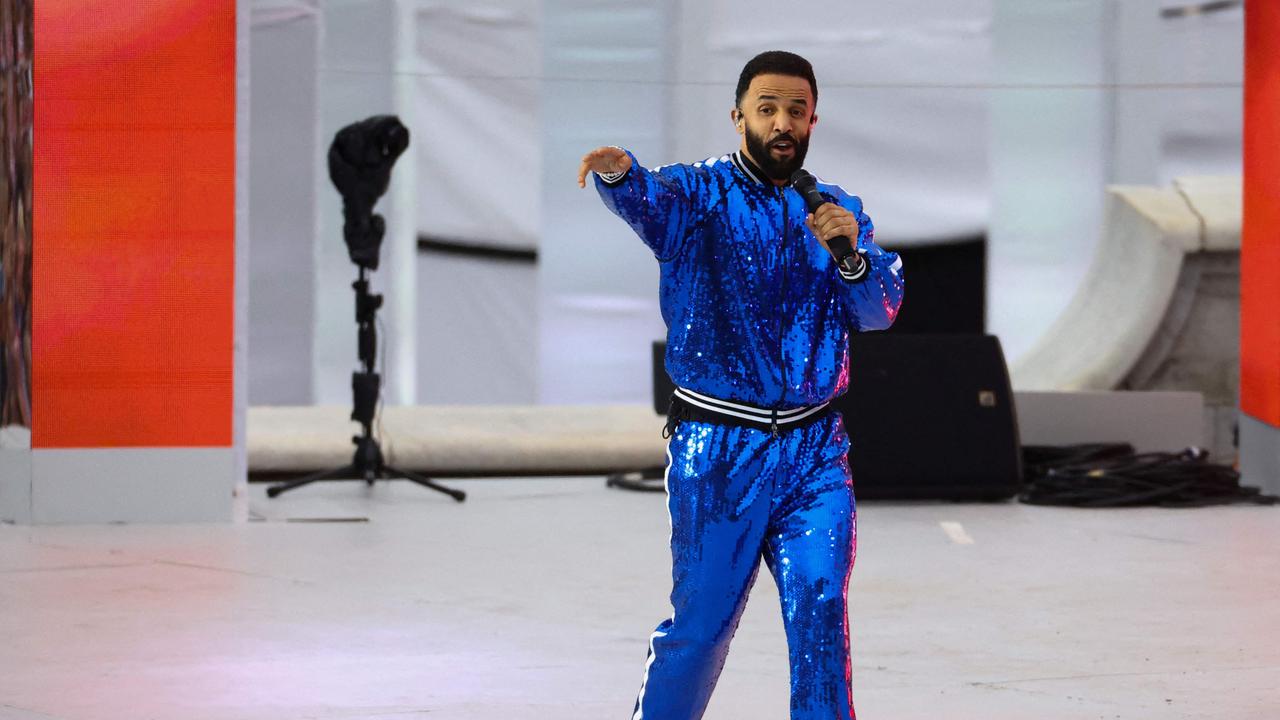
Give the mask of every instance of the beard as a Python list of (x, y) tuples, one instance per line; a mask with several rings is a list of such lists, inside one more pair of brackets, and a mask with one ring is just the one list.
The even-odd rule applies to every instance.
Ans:
[[(782, 181), (789, 180), (792, 174), (803, 166), (809, 144), (809, 136), (799, 139), (789, 134), (778, 135), (766, 144), (763, 137), (756, 135), (748, 126), (745, 133), (746, 144), (750, 155), (770, 179)], [(773, 144), (783, 139), (792, 143), (794, 150), (791, 158), (776, 159), (771, 155), (770, 148)]]

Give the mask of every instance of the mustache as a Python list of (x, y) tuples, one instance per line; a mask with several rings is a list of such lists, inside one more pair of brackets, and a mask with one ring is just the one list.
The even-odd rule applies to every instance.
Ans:
[(790, 133), (786, 134), (780, 135), (770, 140), (767, 144), (768, 147), (772, 147), (781, 142), (788, 142), (798, 146), (798, 142)]

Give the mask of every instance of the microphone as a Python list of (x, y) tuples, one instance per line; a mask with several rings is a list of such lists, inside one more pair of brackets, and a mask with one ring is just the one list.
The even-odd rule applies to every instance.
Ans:
[[(842, 235), (828, 240), (828, 245), (844, 278), (851, 281), (861, 280), (866, 277), (868, 266), (862, 255), (855, 251), (851, 239)], [(804, 169), (798, 169), (791, 175), (791, 185), (804, 199), (809, 213), (815, 213), (818, 207), (827, 202), (816, 186), (816, 178)]]

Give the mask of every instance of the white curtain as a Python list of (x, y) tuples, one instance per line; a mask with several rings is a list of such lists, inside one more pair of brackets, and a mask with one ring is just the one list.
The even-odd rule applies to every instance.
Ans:
[[(651, 167), (731, 152), (739, 141), (727, 118), (738, 73), (747, 59), (765, 49), (792, 49), (813, 61), (819, 84), (818, 117), (807, 166), (864, 198), (881, 242), (895, 248), (989, 234), (989, 323), (1013, 358), (1050, 324), (1074, 291), (1096, 241), (1102, 188), (1109, 182), (1162, 183), (1181, 173), (1239, 171), (1242, 23), (1240, 10), (1164, 18), (1165, 0), (967, 0), (809, 5), (743, 0), (479, 0), (335, 0), (254, 3), (252, 400), (301, 397), (310, 370), (313, 392), (302, 401), (345, 401), (352, 345), (349, 290), (320, 288), (347, 276), (350, 266), (332, 245), (336, 209), (320, 159), (339, 117), (395, 109), (409, 123), (414, 141), (386, 201), (407, 231), (395, 241), (399, 257), (417, 257), (388, 281), (400, 305), (392, 317), (391, 383), (403, 387), (389, 402), (648, 402), (650, 342), (664, 335), (657, 307), (657, 264), (628, 228), (604, 210), (594, 192), (572, 184), (579, 157), (597, 144), (624, 144)], [(538, 265), (410, 251), (418, 234), (453, 242), (539, 251)], [(295, 251), (307, 232), (319, 233), (309, 278)], [(358, 106), (385, 95), (388, 107)], [(305, 96), (319, 74), (318, 98)], [(299, 146), (313, 144), (310, 163)]]

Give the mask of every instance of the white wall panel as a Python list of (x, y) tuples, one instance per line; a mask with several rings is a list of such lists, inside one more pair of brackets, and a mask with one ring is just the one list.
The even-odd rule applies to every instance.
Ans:
[(628, 226), (605, 209), (589, 179), (586, 190), (576, 187), (576, 173), (583, 153), (602, 145), (620, 145), (632, 150), (645, 165), (654, 166), (670, 161), (669, 129), (665, 120), (670, 100), (671, 4), (662, 0), (591, 2), (587, 0), (550, 0), (544, 3), (544, 71), (547, 77), (543, 90), (543, 215), (539, 294), (539, 398), (544, 403), (646, 402), (651, 393), (650, 341), (665, 335), (657, 303), (658, 262)]
[(522, 0), (487, 0), (467, 3), (421, 3), (414, 13), (414, 99), (420, 124), (413, 155), (418, 167), (417, 226), (421, 232), (455, 239), (526, 248), (536, 247), (541, 219), (540, 169), (541, 52), (539, 3)]
[(249, 226), (248, 403), (253, 404), (309, 404), (312, 397), (312, 351), (315, 269), (313, 250), (316, 234), (318, 72), (320, 20), (316, 2), (255, 2), (251, 14), (249, 67), (252, 73), (249, 85)]
[(1077, 290), (1098, 245), (1105, 186), (1112, 183), (1164, 185), (1185, 174), (1234, 174), (1239, 172), (1243, 25), (1240, 10), (1171, 18), (1161, 16), (1162, 7), (1188, 4), (1161, 0), (1058, 0), (1030, 3), (1017, 0), (996, 0), (994, 15), (994, 86), (990, 94), (990, 155), (992, 208), (988, 255), (988, 329), (1000, 336), (1008, 359), (1014, 363), (1057, 319)]
[[(601, 144), (624, 144), (650, 166), (723, 154), (739, 144), (728, 118), (736, 76), (747, 59), (763, 49), (791, 49), (813, 60), (821, 87), (809, 168), (865, 198), (882, 244), (901, 246), (989, 234), (989, 322), (1013, 360), (1048, 327), (1074, 292), (1097, 240), (1106, 182), (1165, 182), (1176, 174), (1233, 172), (1238, 168), (1242, 23), (1240, 10), (1173, 18), (1159, 16), (1174, 0), (974, 0), (839, 4), (810, 8), (751, 0), (588, 2), (584, 0), (296, 0), (258, 1), (253, 13), (278, 25), (254, 30), (254, 128), (277, 128), (254, 142), (254, 236), (274, 243), (254, 246), (251, 395), (258, 399), (303, 400), (347, 403), (355, 349), (349, 283), (354, 273), (341, 240), (337, 197), (326, 176), (322, 155), (337, 127), (376, 112), (398, 112), (409, 124), (414, 139), (381, 206), (392, 230), (376, 282), (388, 295), (388, 402), (471, 397), (515, 397), (534, 385), (545, 402), (646, 401), (648, 390), (648, 342), (664, 334), (657, 308), (657, 263), (629, 229), (605, 210), (593, 192), (572, 185), (577, 161), (586, 150)], [(416, 256), (416, 234), (540, 250), (535, 282), (513, 279), (514, 268)], [(310, 194), (315, 238), (309, 272), (290, 262), (307, 222), (289, 220)], [(278, 128), (298, 127), (308, 101), (319, 109), (313, 127), (286, 137)], [(472, 360), (512, 352), (522, 357), (500, 368)], [(485, 368), (491, 385), (473, 386), (467, 368)], [(308, 80), (309, 43), (317, 43), (314, 80)], [(419, 272), (432, 272), (429, 287), (418, 287)], [(310, 162), (300, 155), (310, 132)]]
[(758, 52), (776, 49), (795, 51), (813, 62), (818, 82), (818, 124), (813, 133), (807, 167), (863, 198), (876, 227), (877, 241), (896, 246), (980, 235), (985, 231), (989, 209), (986, 146), (986, 85), (990, 76), (990, 0), (966, 0), (944, 3), (927, 0), (887, 3), (848, 3), (809, 8), (752, 0), (718, 0), (704, 4), (681, 3), (673, 123), (676, 157), (664, 161), (689, 161), (734, 150), (740, 141), (729, 120), (737, 78), (744, 64)]

